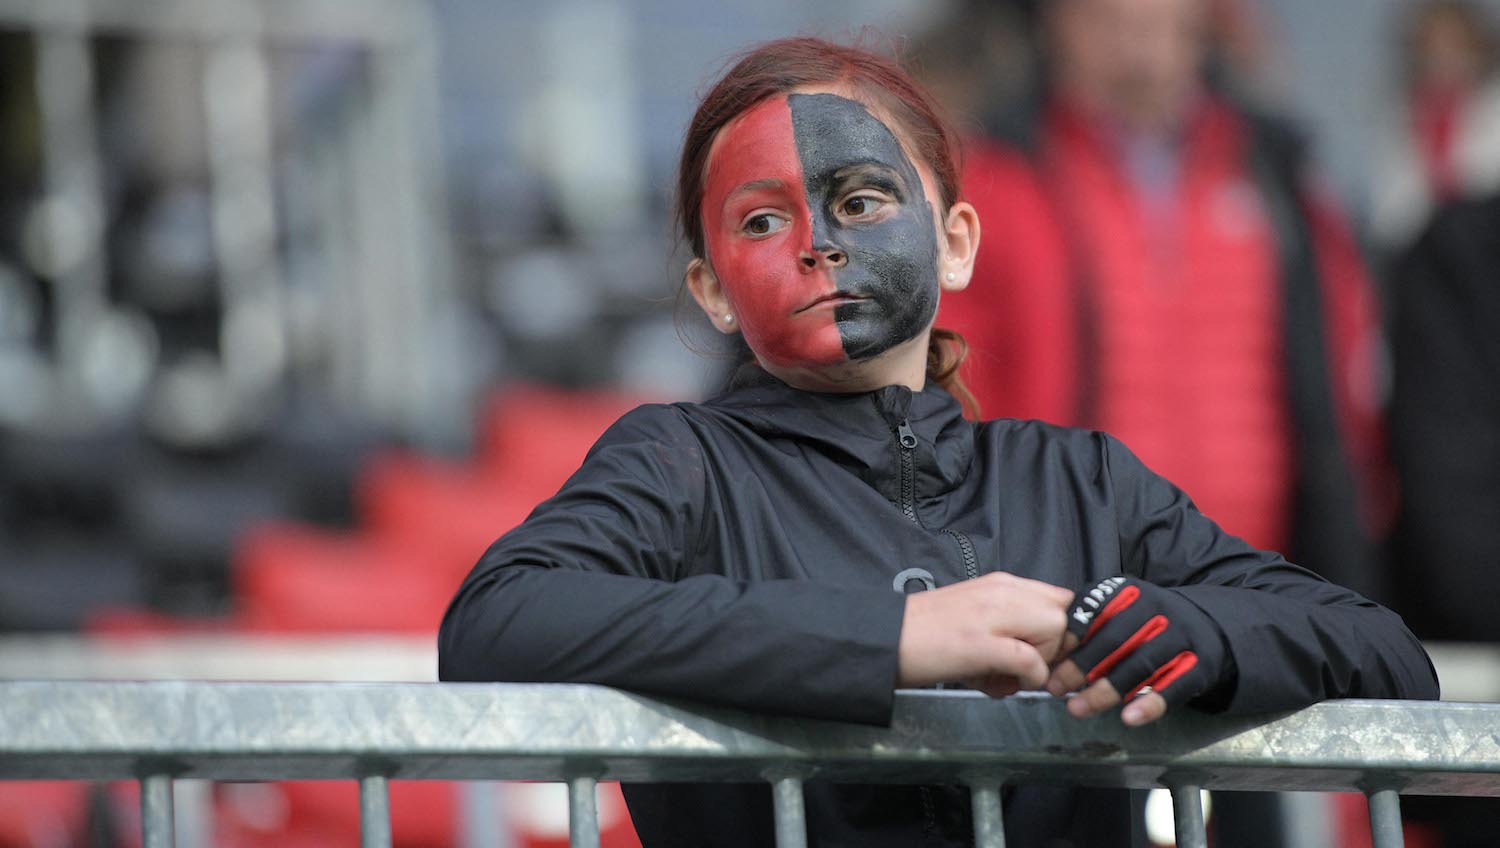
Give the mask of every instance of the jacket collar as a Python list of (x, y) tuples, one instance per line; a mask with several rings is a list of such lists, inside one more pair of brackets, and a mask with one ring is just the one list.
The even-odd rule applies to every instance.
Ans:
[(768, 439), (791, 441), (808, 446), (845, 467), (890, 499), (897, 500), (900, 489), (900, 449), (897, 429), (904, 419), (918, 440), (913, 455), (918, 499), (948, 493), (962, 482), (970, 467), (974, 452), (973, 425), (962, 417), (961, 403), (930, 380), (920, 393), (903, 386), (889, 386), (871, 392), (842, 394), (805, 391), (791, 387), (752, 363), (739, 369), (726, 391), (705, 404), (726, 413)]

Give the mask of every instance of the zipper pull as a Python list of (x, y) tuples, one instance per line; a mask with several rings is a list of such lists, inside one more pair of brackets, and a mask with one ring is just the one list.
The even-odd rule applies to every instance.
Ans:
[(900, 423), (897, 429), (899, 443), (903, 449), (911, 450), (916, 448), (917, 444), (917, 439), (909, 424), (907, 419), (903, 419)]

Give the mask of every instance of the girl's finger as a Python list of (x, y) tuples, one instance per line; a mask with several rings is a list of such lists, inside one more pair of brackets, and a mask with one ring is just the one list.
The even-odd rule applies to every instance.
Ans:
[(1124, 724), (1134, 727), (1143, 725), (1159, 719), (1166, 714), (1168, 707), (1167, 701), (1160, 693), (1142, 691), (1122, 709), (1121, 717)]
[(1088, 718), (1118, 703), (1122, 698), (1108, 679), (1100, 679), (1068, 700), (1067, 711), (1076, 718)]

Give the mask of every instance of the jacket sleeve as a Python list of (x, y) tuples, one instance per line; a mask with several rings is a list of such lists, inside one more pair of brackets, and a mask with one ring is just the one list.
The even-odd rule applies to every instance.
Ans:
[(648, 405), (622, 418), (593, 447), (580, 470), (522, 524), (492, 545), (466, 579), (446, 612), (439, 634), (440, 680), (594, 683), (769, 712), (881, 724), (891, 720), (904, 599), (895, 593), (798, 580), (738, 581), (721, 575), (699, 546), (709, 472), (698, 440), (677, 408)]
[(1262, 551), (1227, 533), (1196, 509), (1185, 493), (1150, 470), (1119, 441), (1103, 435), (1106, 473), (1115, 498), (1123, 572), (1171, 588), (1201, 607), (1221, 628), (1237, 672), (1231, 691), (1212, 693), (1207, 703), (1240, 713), (1298, 708), (1325, 699), (1343, 697), (1437, 699), (1438, 681), (1424, 649), (1394, 612), (1290, 563), (1278, 554)]

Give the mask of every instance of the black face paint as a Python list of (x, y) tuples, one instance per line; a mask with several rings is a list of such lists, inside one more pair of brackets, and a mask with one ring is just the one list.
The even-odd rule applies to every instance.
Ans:
[[(838, 304), (834, 315), (845, 352), (851, 360), (873, 356), (915, 337), (932, 322), (938, 305), (937, 248), (933, 214), (918, 174), (890, 129), (855, 101), (832, 94), (789, 95), (795, 143), (803, 170), (804, 186), (812, 218), (812, 247), (821, 250), (837, 250), (847, 255), (847, 265), (831, 272), (838, 291), (867, 299)], [(849, 191), (859, 187), (876, 188), (896, 197), (895, 213), (874, 222), (842, 221), (835, 209)]]

